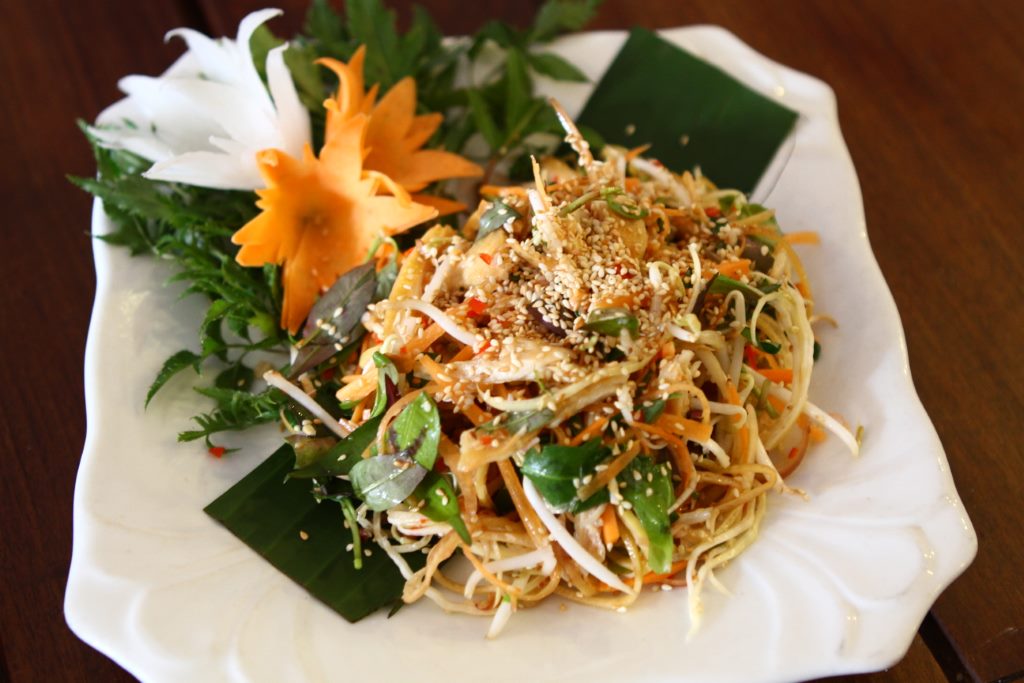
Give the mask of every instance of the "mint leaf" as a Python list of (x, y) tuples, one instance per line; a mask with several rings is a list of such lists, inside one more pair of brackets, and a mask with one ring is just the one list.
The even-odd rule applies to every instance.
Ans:
[(528, 477), (547, 502), (556, 510), (577, 512), (608, 500), (607, 488), (594, 494), (585, 501), (580, 501), (577, 496), (577, 491), (585, 477), (594, 473), (596, 466), (608, 458), (611, 452), (598, 438), (579, 446), (571, 446), (547, 445), (540, 449), (532, 449), (526, 454), (522, 469), (523, 476)]
[(632, 505), (634, 512), (648, 536), (649, 546), (648, 564), (653, 572), (660, 574), (667, 573), (671, 566), (674, 544), (671, 533), (668, 510), (674, 502), (674, 495), (668, 465), (655, 463), (652, 458), (641, 455), (633, 459), (630, 464), (618, 477), (620, 494)]

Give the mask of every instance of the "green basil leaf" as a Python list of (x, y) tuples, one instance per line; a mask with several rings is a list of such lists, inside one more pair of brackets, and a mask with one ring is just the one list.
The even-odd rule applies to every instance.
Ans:
[(559, 81), (582, 82), (588, 82), (587, 77), (575, 66), (560, 56), (553, 53), (530, 53), (528, 57), (529, 65), (539, 73)]
[(374, 296), (377, 286), (376, 275), (373, 263), (366, 263), (343, 274), (326, 293), (319, 298), (312, 308), (303, 329), (304, 341), (289, 372), (289, 376), (293, 378), (324, 362), (339, 352), (338, 346), (344, 346), (352, 343), (355, 337), (361, 336), (360, 320)]
[(388, 429), (388, 436), (390, 452), (413, 460), (427, 470), (433, 469), (438, 450), (441, 432), (440, 418), (435, 402), (425, 393), (420, 393), (417, 398), (404, 408)]
[(622, 495), (632, 506), (634, 512), (648, 536), (649, 546), (648, 563), (652, 571), (659, 574), (668, 572), (671, 566), (674, 549), (674, 543), (672, 538), (668, 511), (674, 502), (674, 494), (668, 465), (655, 463), (652, 458), (642, 455), (633, 459), (630, 464), (619, 476), (619, 489)]
[[(290, 447), (284, 446), (205, 508), (205, 512), (278, 569), (348, 621), (354, 622), (400, 599), (405, 582), (399, 571), (384, 552), (375, 549), (370, 556), (361, 558), (362, 569), (355, 569), (346, 547), (356, 542), (351, 524), (346, 530), (334, 505), (318, 503), (310, 493), (307, 482), (284, 480), (293, 465), (294, 457)], [(424, 565), (425, 557), (419, 553), (412, 553), (405, 558), (415, 570)]]
[(287, 478), (309, 479), (307, 478), (333, 477), (349, 474), (354, 467), (361, 459), (361, 455), (374, 440), (381, 417), (376, 417), (365, 422), (354, 430), (349, 436), (339, 441), (327, 451), (315, 462), (289, 473)]
[(764, 292), (752, 286), (729, 277), (722, 275), (719, 272), (709, 283), (706, 290), (710, 294), (727, 294), (732, 291), (738, 291), (742, 293), (745, 299), (749, 302), (755, 302), (764, 295)]
[(546, 445), (540, 449), (531, 449), (525, 456), (522, 468), (523, 475), (528, 477), (548, 503), (557, 511), (577, 511), (593, 506), (593, 499), (600, 495), (607, 496), (607, 490), (596, 493), (585, 501), (580, 501), (577, 496), (577, 491), (585, 477), (594, 473), (596, 467), (610, 455), (610, 450), (602, 444), (598, 438), (579, 446)]
[(337, 341), (344, 339), (358, 323), (373, 297), (376, 287), (376, 273), (372, 262), (355, 267), (343, 274), (315, 303), (311, 309), (303, 330), (303, 336), (307, 338), (316, 335), (318, 339)]
[(642, 408), (642, 412), (645, 423), (650, 424), (657, 420), (663, 412), (667, 403), (665, 399), (657, 399)]
[[(739, 218), (745, 218), (762, 213), (768, 210), (765, 206), (755, 203), (747, 203), (742, 206), (739, 211)], [(766, 221), (766, 223), (773, 226), (777, 229), (779, 227), (776, 219), (774, 216)]]
[(423, 504), (419, 511), (427, 517), (435, 521), (447, 523), (456, 531), (465, 543), (472, 544), (472, 539), (462, 519), (458, 502), (458, 498), (454, 488), (447, 478), (435, 472), (430, 472), (417, 487), (414, 494)]
[(388, 298), (396, 281), (398, 272), (397, 259), (393, 253), (382, 269), (377, 272), (377, 282), (375, 291), (373, 298), (374, 303)]
[[(371, 418), (381, 415), (389, 405), (389, 395), (397, 392), (399, 377), (397, 369), (391, 360), (386, 356), (378, 352), (374, 352), (373, 357), (374, 363), (378, 369), (378, 385), (374, 405), (370, 413)], [(389, 392), (389, 383), (395, 389)]]
[(529, 41), (546, 42), (551, 40), (561, 32), (580, 30), (591, 20), (602, 0), (549, 0), (542, 5), (534, 19), (534, 23), (529, 35)]
[(479, 90), (470, 88), (466, 93), (471, 115), (477, 129), (492, 150), (498, 150), (502, 144), (502, 135), (487, 104)]
[(380, 0), (346, 0), (345, 5), (348, 32), (357, 44), (366, 45), (366, 55), (365, 66), (367, 83), (379, 83), (382, 91), (387, 90), (402, 77), (402, 55), (400, 51), (400, 40), (395, 26), (396, 20), (394, 12), (386, 8)]
[(350, 478), (356, 494), (369, 508), (375, 511), (388, 510), (408, 498), (427, 474), (427, 470), (408, 458), (400, 455), (379, 455), (370, 458), (359, 460), (350, 471)]
[(511, 129), (523, 118), (531, 101), (532, 83), (527, 69), (525, 56), (520, 49), (514, 47), (507, 50), (504, 70), (506, 82), (505, 101), (505, 120), (506, 128)]
[(477, 431), (488, 433), (503, 430), (513, 435), (532, 433), (546, 426), (556, 415), (548, 408), (531, 411), (508, 412), (489, 422), (477, 427)]
[(477, 241), (494, 231), (502, 228), (508, 221), (518, 219), (522, 216), (517, 211), (502, 200), (498, 198), (490, 199), (490, 206), (481, 214), (478, 231), (476, 237)]
[(609, 336), (618, 337), (623, 330), (627, 330), (634, 339), (639, 335), (639, 326), (638, 319), (626, 309), (618, 308), (595, 309), (589, 316), (583, 328)]

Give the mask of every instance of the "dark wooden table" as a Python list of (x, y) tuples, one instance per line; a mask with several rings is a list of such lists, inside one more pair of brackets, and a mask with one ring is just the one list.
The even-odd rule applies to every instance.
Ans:
[[(1009, 681), (1024, 677), (1024, 510), (1019, 493), (1024, 489), (1024, 302), (1024, 2), (896, 0), (853, 2), (782, 0), (607, 0), (593, 28), (658, 27), (700, 23), (721, 24), (768, 57), (828, 81), (836, 91), (844, 135), (858, 169), (873, 247), (903, 316), (916, 386), (945, 446), (955, 479), (981, 540), (977, 561), (938, 600), (905, 659), (892, 670), (857, 678), (861, 681)], [(77, 639), (63, 622), (62, 603), (71, 548), (71, 510), (74, 479), (85, 432), (81, 360), (95, 282), (88, 235), (90, 199), (67, 183), (63, 175), (92, 173), (91, 155), (73, 122), (77, 116), (89, 120), (117, 96), (116, 80), (130, 72), (159, 73), (181, 49), (161, 42), (165, 30), (186, 24), (217, 35), (233, 34), (238, 20), (261, 0), (189, 0), (141, 2), (35, 0), (5, 3), (0, 30), (0, 128), (4, 225), (0, 228), (3, 416), (0, 421), (3, 589), (0, 593), (3, 681), (130, 681), (118, 666)], [(423, 1), (447, 33), (467, 32), (492, 16), (521, 24), (531, 17), (536, 0)], [(300, 25), (306, 0), (286, 0), (275, 30), (286, 34)], [(394, 3), (406, 17), (408, 2)]]

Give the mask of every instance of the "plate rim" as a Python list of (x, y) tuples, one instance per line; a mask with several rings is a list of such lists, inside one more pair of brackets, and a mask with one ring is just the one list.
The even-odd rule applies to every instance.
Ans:
[[(85, 642), (104, 653), (135, 676), (145, 680), (151, 671), (130, 650), (126, 623), (116, 630), (97, 628), (87, 611), (96, 607), (97, 596), (103, 597), (103, 578), (90, 563), (93, 536), (97, 533), (98, 522), (91, 518), (85, 501), (86, 491), (81, 482), (87, 481), (109, 422), (104, 417), (102, 394), (103, 379), (99, 359), (106, 331), (100, 324), (107, 318), (114, 284), (110, 256), (118, 248), (96, 239), (93, 244), (96, 290), (86, 343), (84, 369), (87, 432), (77, 475), (73, 503), (73, 544), (64, 607), (65, 618), (72, 631)], [(866, 228), (863, 199), (858, 176), (841, 130), (835, 93), (827, 83), (815, 77), (788, 67), (756, 51), (727, 29), (716, 25), (701, 24), (657, 30), (658, 34), (668, 39), (704, 34), (728, 44), (728, 49), (740, 51), (740, 61), (751, 60), (799, 78), (819, 89), (825, 99), (829, 131), (842, 154), (841, 161), (851, 175), (857, 213), (872, 276), (878, 278), (886, 295), (884, 314), (895, 320), (900, 369), (906, 380), (912, 400), (911, 410), (923, 417), (934, 449), (935, 465), (949, 506), (960, 513), (964, 523), (957, 550), (956, 569), (937, 580), (932, 590), (918, 597), (911, 609), (921, 620), (937, 598), (969, 565), (977, 553), (977, 538), (954, 484), (945, 451), (913, 383), (904, 329), (895, 301), (874, 254)], [(853, 662), (834, 659), (821, 661), (832, 666), (798, 674), (827, 675), (861, 672), (888, 668), (904, 656), (917, 632), (915, 628), (872, 657)], [(597, 37), (626, 38), (629, 29), (584, 32), (570, 36), (560, 42)], [(95, 200), (92, 213), (92, 227), (102, 226), (107, 220), (100, 201)], [(785, 680), (781, 678), (767, 678), (763, 680)], [(700, 55), (713, 63), (709, 56)]]

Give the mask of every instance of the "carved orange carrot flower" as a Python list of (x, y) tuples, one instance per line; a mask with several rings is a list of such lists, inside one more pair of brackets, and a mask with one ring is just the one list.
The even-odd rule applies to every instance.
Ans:
[[(258, 191), (260, 214), (233, 235), (232, 241), (242, 246), (235, 259), (244, 266), (258, 266), (267, 263), (283, 264), (282, 276), (284, 291), (281, 325), (294, 334), (302, 324), (318, 295), (332, 285), (339, 276), (364, 260), (375, 238), (380, 234), (393, 235), (436, 216), (436, 209), (412, 201), (407, 192), (384, 175), (363, 169), (364, 141), (369, 120), (365, 114), (356, 114), (330, 128), (318, 159), (307, 144), (301, 159), (294, 158), (279, 150), (269, 149), (258, 153), (258, 165), (268, 188)], [(328, 111), (337, 112), (338, 102), (327, 101)], [(392, 196), (376, 194), (385, 187)]]
[[(377, 86), (364, 93), (363, 69), (365, 49), (360, 46), (348, 64), (329, 58), (318, 61), (336, 73), (339, 79), (338, 108), (328, 113), (326, 129), (329, 135), (332, 128), (343, 124), (346, 119), (361, 113), (370, 115), (366, 138), (367, 155), (364, 161), (365, 168), (383, 173), (410, 193), (418, 192), (431, 183), (442, 179), (481, 176), (482, 168), (461, 156), (441, 150), (422, 149), (444, 119), (440, 113), (416, 115), (416, 82), (410, 77), (402, 78), (376, 103)], [(433, 204), (443, 213), (458, 210), (463, 206), (429, 195), (413, 195), (414, 201)]]
[(268, 188), (257, 191), (261, 213), (233, 235), (233, 242), (242, 246), (235, 260), (244, 265), (283, 264), (284, 299), (280, 324), (294, 334), (300, 328), (318, 295), (331, 286), (340, 275), (362, 262), (378, 235), (394, 235), (428, 219), (465, 208), (456, 202), (427, 195), (411, 195), (437, 180), (480, 175), (482, 169), (457, 154), (421, 148), (441, 124), (441, 114), (416, 115), (416, 83), (410, 78), (402, 79), (377, 103), (377, 85), (365, 91), (363, 72), (365, 49), (360, 46), (348, 64), (327, 58), (320, 61), (338, 74), (340, 84), (336, 97), (324, 103), (328, 111), (324, 145), (318, 159), (307, 144), (300, 160), (274, 148), (257, 153), (258, 168)]

